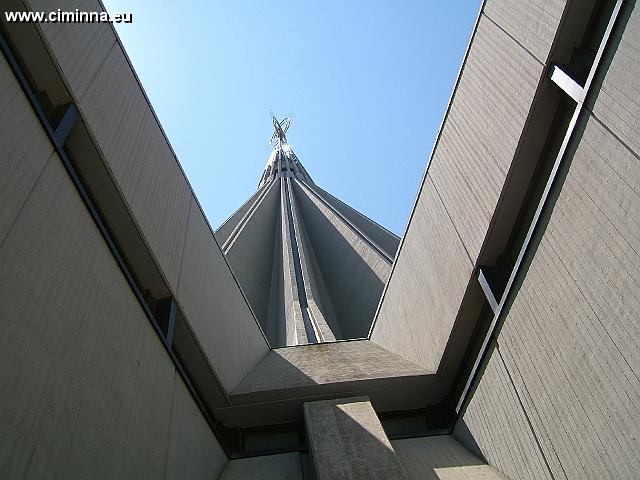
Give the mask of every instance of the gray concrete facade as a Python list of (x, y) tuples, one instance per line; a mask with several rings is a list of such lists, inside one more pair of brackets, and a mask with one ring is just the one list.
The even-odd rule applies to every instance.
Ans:
[[(0, 61), (1, 119), (20, 119), (21, 132), (3, 127), (1, 170), (13, 172), (18, 180), (0, 190), (4, 219), (0, 244), (1, 324), (0, 415), (4, 433), (0, 442), (0, 473), (5, 478), (179, 478), (188, 470), (194, 478), (207, 478), (223, 469), (228, 460), (188, 392), (97, 230), (3, 57)], [(32, 153), (23, 158), (26, 148)], [(191, 445), (186, 451), (184, 440)]]
[(283, 454), (258, 457), (234, 460), (230, 461), (220, 477), (220, 480), (242, 480), (250, 478), (265, 480), (303, 480), (303, 474), (298, 453), (287, 453)]
[(508, 478), (469, 451), (451, 435), (440, 435), (436, 436), (396, 440), (391, 442), (408, 480), (508, 480)]
[(272, 347), (308, 344), (367, 337), (379, 298), (389, 274), (400, 238), (316, 186), (289, 145), (285, 143), (272, 151), (255, 194), (216, 230), (216, 237), (224, 241), (222, 248)]
[[(637, 288), (635, 218), (637, 195), (633, 190), (638, 165), (633, 133), (638, 127), (635, 93), (638, 80), (638, 8), (634, 2), (624, 2), (594, 79), (540, 221), (504, 309), (469, 398), (454, 429), (455, 436), (510, 478), (636, 478), (638, 469), (637, 380), (635, 376), (635, 328)], [(425, 367), (445, 371), (446, 353), (470, 315), (478, 271), (495, 260), (496, 243), (505, 230), (504, 215), (523, 162), (535, 159), (529, 143), (539, 126), (545, 102), (565, 93), (551, 93), (548, 65), (569, 63), (569, 49), (591, 13), (591, 3), (487, 1), (483, 6), (462, 71), (372, 330), (371, 340)], [(442, 215), (442, 225), (432, 227), (437, 211)], [(453, 289), (450, 278), (455, 274), (459, 281)]]
[[(402, 241), (318, 186), (287, 143), (274, 147), (255, 193), (213, 234), (113, 28), (105, 24), (2, 24), (3, 54), (0, 59), (0, 288), (0, 478), (245, 478), (634, 479), (640, 471), (639, 393), (640, 241), (640, 10), (635, 1), (487, 0), (483, 4)], [(5, 10), (103, 10), (100, 2), (69, 0), (2, 0)], [(66, 138), (58, 139), (56, 109), (79, 114)], [(260, 436), (262, 447), (251, 450), (251, 439)]]

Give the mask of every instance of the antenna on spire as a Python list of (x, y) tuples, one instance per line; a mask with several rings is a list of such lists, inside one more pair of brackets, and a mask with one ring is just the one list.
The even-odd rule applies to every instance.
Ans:
[(271, 137), (269, 144), (272, 148), (278, 148), (287, 143), (286, 137), (286, 133), (290, 125), (291, 121), (289, 117), (286, 117), (279, 121), (274, 115), (272, 121), (274, 128), (274, 132)]

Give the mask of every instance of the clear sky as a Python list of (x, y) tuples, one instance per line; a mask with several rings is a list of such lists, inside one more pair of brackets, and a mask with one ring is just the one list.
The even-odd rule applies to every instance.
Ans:
[(228, 1), (104, 0), (109, 12), (133, 12), (133, 23), (117, 25), (117, 31), (171, 143), (213, 228), (218, 226), (253, 193), (271, 150), (267, 143), (272, 133), (271, 114), (293, 118), (287, 137), (290, 144), (316, 183), (400, 236), (403, 232), (477, 14), (480, 0), (418, 0), (414, 1), (350, 0), (280, 0)]

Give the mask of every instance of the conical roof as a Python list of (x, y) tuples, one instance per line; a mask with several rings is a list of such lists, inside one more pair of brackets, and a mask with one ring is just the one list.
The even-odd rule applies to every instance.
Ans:
[(315, 184), (287, 141), (285, 134), (291, 121), (287, 119), (280, 121), (274, 118), (274, 133), (271, 139), (272, 150), (255, 192), (216, 232), (216, 236), (271, 346), (300, 345), (366, 337), (385, 283), (390, 273), (394, 255), (399, 243), (398, 237), (320, 188)]

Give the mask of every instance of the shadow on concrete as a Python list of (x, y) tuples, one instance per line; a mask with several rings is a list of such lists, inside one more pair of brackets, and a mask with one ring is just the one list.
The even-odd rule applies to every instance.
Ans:
[(294, 185), (294, 190), (306, 229), (322, 275), (324, 279), (338, 321), (344, 338), (358, 338), (367, 336), (380, 298), (384, 287), (384, 282), (343, 234), (298, 185)]
[(355, 478), (378, 479), (457, 479), (480, 478), (488, 480), (505, 480), (504, 476), (462, 445), (459, 441), (450, 435), (442, 435), (389, 441), (367, 397), (310, 403), (305, 405), (305, 416), (310, 449), (320, 479), (350, 479)]
[(270, 351), (261, 362), (251, 371), (234, 391), (233, 395), (255, 392), (273, 391), (301, 387), (380, 379), (387, 379), (391, 381), (398, 378), (429, 376), (429, 372), (407, 360), (384, 349), (369, 340), (357, 340), (278, 348)]
[(305, 405), (305, 417), (309, 446), (319, 479), (364, 479), (399, 480), (405, 478), (399, 461), (367, 397), (354, 398), (316, 402)]
[(406, 474), (407, 480), (429, 480), (433, 479), (462, 480), (473, 478), (481, 478), (485, 480), (507, 480), (506, 477), (470, 451), (451, 435), (433, 436), (392, 441), (392, 444)]

